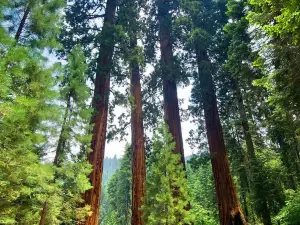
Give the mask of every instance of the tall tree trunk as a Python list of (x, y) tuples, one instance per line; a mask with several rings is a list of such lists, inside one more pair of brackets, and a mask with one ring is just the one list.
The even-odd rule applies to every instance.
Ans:
[(87, 191), (84, 196), (85, 204), (90, 205), (92, 213), (85, 221), (85, 225), (98, 225), (100, 210), (100, 202), (102, 178), (104, 154), (105, 150), (106, 135), (107, 125), (108, 109), (110, 85), (110, 75), (113, 52), (114, 52), (114, 40), (113, 35), (114, 31), (115, 17), (117, 2), (116, 0), (107, 0), (104, 21), (103, 27), (101, 32), (103, 37), (100, 47), (95, 83), (93, 102), (94, 114), (91, 121), (94, 126), (91, 146), (92, 152), (88, 154), (88, 160), (93, 167), (93, 171), (90, 175), (90, 181), (93, 188)]
[(31, 9), (30, 5), (28, 3), (28, 5), (25, 10), (23, 16), (21, 20), (17, 31), (15, 35), (16, 44), (17, 43), (18, 43), (22, 32), (25, 25), (25, 23), (27, 19)]
[(248, 173), (250, 177), (250, 185), (252, 190), (253, 190), (256, 201), (255, 202), (257, 210), (263, 219), (264, 225), (271, 225), (271, 220), (270, 211), (264, 194), (260, 194), (265, 190), (263, 186), (263, 179), (259, 173), (260, 167), (256, 157), (254, 146), (249, 126), (248, 119), (245, 108), (242, 94), (237, 82), (234, 78), (232, 78), (233, 90), (235, 94), (237, 101), (239, 114), (242, 126), (244, 137), (249, 158), (249, 171)]
[(173, 57), (171, 34), (172, 23), (171, 18), (169, 11), (168, 1), (162, 0), (157, 0), (158, 11), (159, 35), (161, 56), (163, 77), (163, 85), (164, 107), (164, 118), (168, 126), (171, 133), (176, 144), (174, 152), (181, 155), (181, 162), (185, 168), (184, 152), (179, 110), (179, 105), (178, 100), (176, 80), (174, 76)]
[[(131, 225), (142, 225), (142, 213), (140, 209), (142, 205), (142, 197), (144, 197), (145, 192), (145, 188), (144, 184), (146, 176), (145, 159), (144, 136), (142, 114), (142, 99), (140, 79), (140, 72), (138, 62), (134, 61), (135, 62), (131, 62), (131, 94), (133, 97), (133, 103), (131, 107), (131, 124), (132, 146), (132, 216)], [(137, 39), (135, 36), (131, 41), (131, 48), (132, 52), (137, 46)]]
[(202, 45), (195, 40), (195, 46), (200, 83), (202, 102), (204, 109), (205, 120), (209, 147), (212, 159), (211, 160), (218, 204), (219, 208), (220, 222), (221, 225), (243, 225), (247, 224), (239, 204), (235, 187), (230, 171), (228, 158), (226, 150), (219, 115), (217, 105), (217, 101), (215, 93), (211, 71), (211, 64), (206, 51)]

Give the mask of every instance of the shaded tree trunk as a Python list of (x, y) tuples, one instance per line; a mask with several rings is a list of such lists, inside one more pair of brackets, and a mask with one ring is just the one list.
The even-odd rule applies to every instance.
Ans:
[(68, 116), (70, 116), (69, 115), (71, 100), (69, 96), (67, 100), (67, 105), (65, 111), (65, 115), (64, 113), (62, 128), (60, 134), (56, 151), (54, 161), (54, 165), (58, 167), (61, 162), (61, 159), (63, 152), (65, 148), (66, 142), (65, 133), (67, 129), (66, 125)]
[[(140, 79), (140, 72), (138, 62), (134, 61), (135, 62), (131, 62), (131, 94), (133, 98), (133, 102), (131, 108), (131, 125), (132, 147), (132, 214), (131, 225), (142, 225), (142, 211), (138, 209), (140, 209), (142, 205), (142, 198), (145, 194), (145, 188), (144, 184), (146, 176), (145, 159), (144, 134), (143, 128), (142, 111), (142, 99)], [(131, 50), (133, 51), (137, 46), (137, 39), (135, 36), (131, 41)]]
[(247, 150), (249, 158), (249, 166), (250, 186), (254, 193), (256, 200), (255, 202), (257, 210), (263, 219), (264, 225), (271, 225), (271, 217), (269, 208), (265, 196), (262, 192), (266, 191), (263, 186), (263, 180), (260, 173), (260, 167), (256, 157), (254, 146), (249, 126), (248, 119), (245, 108), (242, 94), (237, 82), (235, 79), (232, 79), (233, 89), (235, 96), (237, 100), (239, 114), (240, 118)]
[(47, 202), (45, 202), (43, 206), (43, 209), (41, 213), (41, 217), (39, 225), (45, 225), (46, 221), (47, 207)]
[(211, 155), (212, 168), (215, 184), (217, 199), (219, 208), (220, 222), (221, 225), (243, 225), (247, 224), (239, 204), (235, 187), (230, 171), (228, 158), (226, 150), (219, 115), (217, 105), (217, 101), (215, 93), (211, 71), (211, 64), (205, 49), (199, 42), (195, 41), (195, 46), (198, 68), (200, 83), (202, 102), (204, 110), (205, 119), (209, 148)]
[(285, 142), (282, 137), (278, 135), (277, 140), (278, 143), (281, 151), (281, 155), (282, 161), (284, 165), (287, 169), (288, 173), (288, 181), (287, 188), (291, 188), (295, 190), (297, 189), (296, 186), (296, 182), (292, 173), (290, 172), (293, 171), (292, 166), (291, 166), (289, 158), (290, 158), (288, 153), (288, 149), (290, 149), (290, 146), (287, 144)]
[(173, 66), (173, 55), (171, 35), (172, 24), (171, 17), (169, 10), (168, 1), (162, 0), (157, 0), (158, 11), (159, 35), (161, 58), (162, 63), (163, 83), (164, 109), (164, 118), (168, 126), (171, 133), (176, 144), (174, 152), (181, 155), (181, 163), (185, 166), (184, 154), (182, 134), (181, 127), (177, 89), (176, 80), (174, 76), (175, 72)]
[(106, 137), (108, 110), (110, 83), (110, 75), (113, 52), (114, 52), (114, 30), (116, 7), (116, 0), (107, 0), (104, 20), (104, 24), (101, 32), (103, 38), (101, 39), (100, 48), (95, 83), (93, 102), (94, 113), (91, 120), (94, 127), (92, 133), (93, 134), (91, 146), (92, 152), (88, 154), (88, 160), (93, 167), (93, 171), (90, 175), (90, 181), (93, 188), (87, 191), (84, 196), (85, 204), (90, 205), (92, 213), (85, 221), (85, 225), (97, 225), (99, 221), (101, 188), (104, 156)]
[(18, 43), (22, 32), (24, 28), (25, 24), (31, 9), (30, 5), (28, 5), (25, 10), (23, 16), (21, 20), (17, 31), (15, 35), (16, 44), (17, 43)]

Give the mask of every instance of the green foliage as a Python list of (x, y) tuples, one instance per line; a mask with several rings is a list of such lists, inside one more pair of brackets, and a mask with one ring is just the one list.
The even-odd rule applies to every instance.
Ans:
[(193, 155), (191, 159), (188, 162), (188, 181), (189, 193), (191, 193), (191, 213), (195, 218), (194, 225), (213, 225), (218, 223), (218, 210), (214, 192), (215, 192), (211, 166), (210, 159), (205, 153), (198, 155)]
[(295, 225), (299, 224), (300, 218), (300, 213), (299, 215), (300, 207), (300, 196), (299, 191), (295, 192), (291, 190), (287, 190), (287, 193), (289, 193), (289, 197), (286, 203), (286, 206), (282, 208), (280, 212), (276, 218), (274, 218), (278, 221), (280, 221), (280, 224), (285, 225)]
[(192, 216), (190, 212), (185, 209), (190, 199), (188, 195), (188, 186), (183, 167), (180, 163), (180, 156), (171, 152), (175, 145), (172, 141), (172, 137), (168, 130), (167, 126), (163, 123), (158, 129), (154, 137), (152, 152), (150, 158), (150, 167), (147, 174), (146, 187), (146, 194), (142, 208), (143, 212), (143, 217), (146, 224), (190, 224), (192, 220)]

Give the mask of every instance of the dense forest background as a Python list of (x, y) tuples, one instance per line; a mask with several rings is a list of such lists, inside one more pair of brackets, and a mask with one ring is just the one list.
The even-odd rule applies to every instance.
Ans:
[[(300, 225), (300, 1), (296, 0), (10, 0), (1, 0), (0, 5), (0, 224), (49, 225), (69, 224), (84, 225), (181, 225), (191, 224), (198, 225)], [(104, 157), (106, 142), (128, 140), (121, 159)], [(187, 141), (182, 138), (182, 121), (188, 121), (192, 124)], [(183, 87), (191, 88), (191, 99), (180, 99), (177, 92)], [(185, 159), (183, 144), (190, 146), (197, 153)], [(190, 100), (187, 109), (182, 107), (184, 101)]]

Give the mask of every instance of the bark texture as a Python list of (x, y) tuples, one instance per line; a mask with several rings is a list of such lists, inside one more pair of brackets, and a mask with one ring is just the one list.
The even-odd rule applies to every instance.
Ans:
[(175, 72), (173, 66), (173, 55), (171, 35), (172, 22), (170, 13), (169, 12), (169, 5), (168, 1), (162, 0), (157, 1), (158, 10), (159, 32), (160, 47), (162, 64), (163, 80), (164, 111), (164, 118), (168, 126), (171, 133), (176, 144), (174, 152), (181, 155), (181, 163), (185, 166), (184, 154), (182, 134), (181, 129), (181, 125), (178, 100), (176, 80), (174, 76)]
[(211, 64), (206, 51), (201, 44), (195, 42), (195, 47), (197, 59), (200, 82), (201, 94), (202, 102), (204, 109), (205, 120), (209, 147), (212, 159), (211, 160), (218, 204), (219, 208), (220, 222), (221, 225), (245, 225), (247, 224), (239, 204), (233, 180), (230, 171), (228, 158), (224, 142), (220, 120), (217, 105), (217, 101), (214, 88), (212, 76), (210, 68)]
[(20, 37), (25, 25), (25, 23), (27, 19), (31, 9), (30, 6), (31, 5), (28, 5), (25, 10), (23, 16), (21, 20), (17, 31), (15, 35), (15, 39), (18, 44)]
[(97, 68), (93, 101), (94, 114), (91, 121), (94, 126), (91, 146), (92, 152), (88, 154), (88, 160), (93, 167), (93, 171), (90, 175), (90, 181), (93, 188), (87, 191), (84, 196), (85, 204), (90, 205), (92, 213), (85, 221), (85, 225), (98, 225), (99, 221), (100, 208), (101, 186), (102, 180), (103, 164), (105, 148), (106, 135), (107, 125), (108, 107), (110, 84), (110, 79), (111, 63), (114, 50), (113, 29), (115, 22), (116, 4), (117, 6), (116, 0), (107, 0), (103, 27), (101, 32), (104, 38), (111, 41), (103, 41), (100, 44), (100, 49)]
[[(132, 214), (131, 225), (142, 225), (142, 211), (138, 209), (140, 209), (142, 205), (142, 197), (144, 197), (145, 192), (145, 188), (144, 184), (146, 176), (145, 159), (144, 136), (142, 114), (142, 99), (140, 79), (140, 72), (138, 62), (131, 62), (131, 94), (133, 97), (133, 103), (131, 107), (131, 124), (132, 146)], [(137, 39), (133, 38), (131, 41), (131, 49), (134, 50), (137, 46)]]

